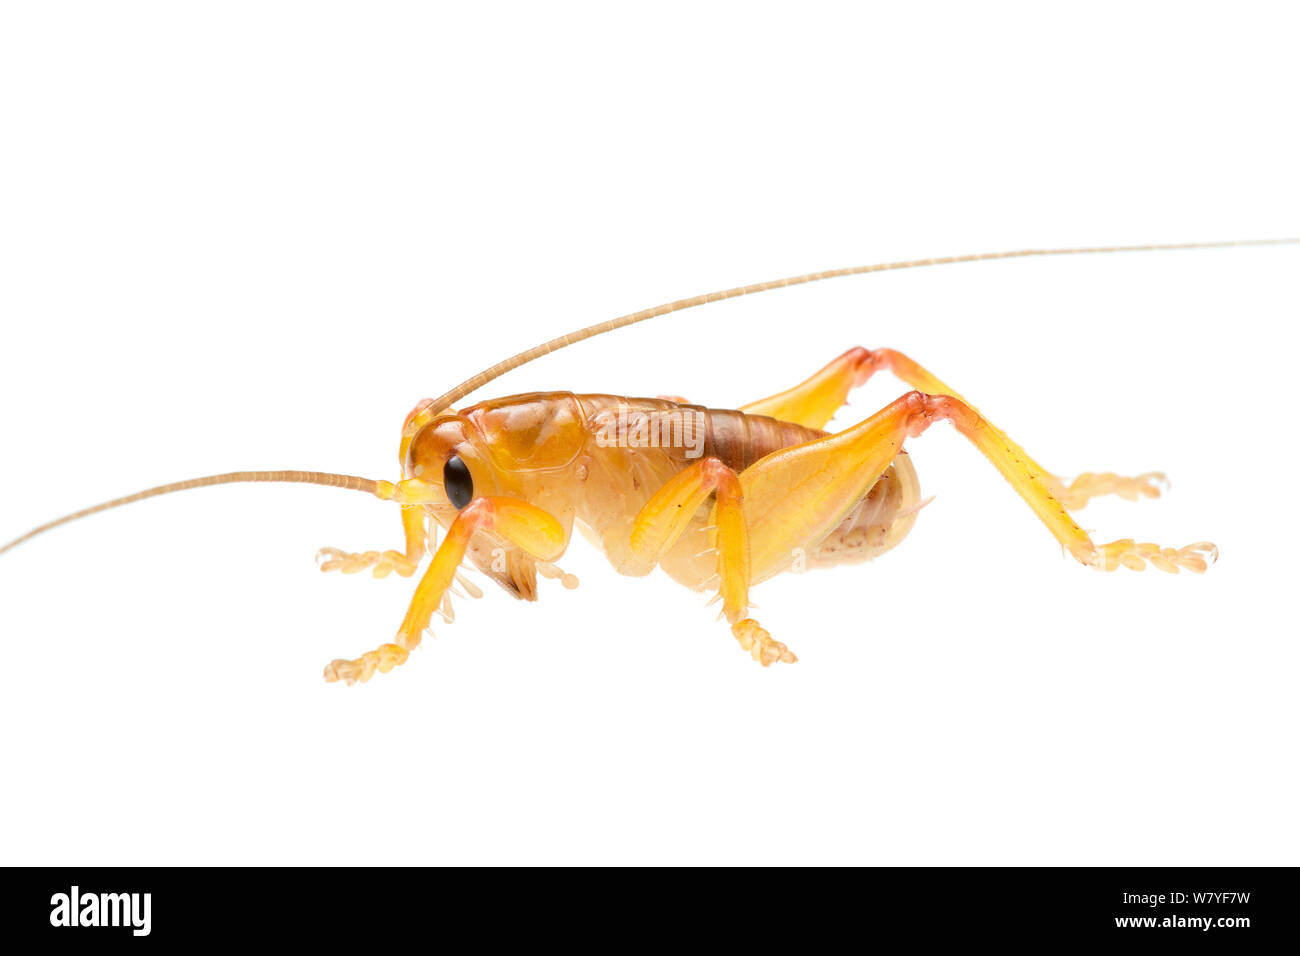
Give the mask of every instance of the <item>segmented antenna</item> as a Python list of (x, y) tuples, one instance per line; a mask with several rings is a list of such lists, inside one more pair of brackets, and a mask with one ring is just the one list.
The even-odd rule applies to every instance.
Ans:
[(1, 554), (34, 537), (59, 526), (91, 515), (153, 497), (215, 485), (245, 482), (309, 483), (364, 492), (385, 498), (391, 496), (391, 483), (332, 473), (296, 471), (245, 471), (227, 473), (166, 484), (102, 503), (70, 514), (37, 527), (0, 547)]
[[(663, 315), (722, 300), (839, 277), (932, 266), (1015, 258), (1148, 251), (1159, 251), (1295, 244), (1300, 238), (1021, 250), (952, 256), (835, 269), (739, 287), (671, 302), (584, 328), (526, 350), (479, 373), (424, 406), (406, 425), (408, 435), (467, 395), (504, 374), (545, 355), (581, 341)], [(233, 472), (167, 484), (86, 508), (40, 526), (0, 547), (1, 554), (40, 534), (80, 518), (156, 496), (215, 485), (245, 482), (309, 483), (366, 492), (386, 500), (393, 498), (394, 486), (388, 482), (329, 473), (298, 471), (262, 471), (258, 472)]]
[(835, 278), (889, 271), (992, 260), (1033, 257), (1149, 251), (1163, 251), (1291, 244), (1300, 242), (1300, 238), (1156, 244), (1023, 250), (961, 255), (859, 266), (823, 271), (729, 289), (679, 300), (629, 314), (564, 335), (527, 350), (494, 365), (433, 400), (420, 417), (426, 421), (449, 408), (461, 399), (502, 375), (538, 358), (586, 339), (660, 316), (706, 304), (761, 292)]

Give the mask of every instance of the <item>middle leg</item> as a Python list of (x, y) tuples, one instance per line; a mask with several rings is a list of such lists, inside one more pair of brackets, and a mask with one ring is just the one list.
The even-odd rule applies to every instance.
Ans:
[(714, 495), (711, 523), (714, 527), (719, 594), (723, 602), (723, 613), (742, 648), (765, 667), (777, 662), (794, 663), (798, 659), (786, 645), (776, 640), (754, 620), (745, 616), (749, 605), (751, 529), (745, 510), (739, 475), (719, 459), (710, 457), (701, 460), (679, 472), (654, 494), (637, 515), (631, 531), (629, 552), (633, 562), (628, 569), (631, 573), (648, 573), (666, 554), (687, 529), (701, 507)]

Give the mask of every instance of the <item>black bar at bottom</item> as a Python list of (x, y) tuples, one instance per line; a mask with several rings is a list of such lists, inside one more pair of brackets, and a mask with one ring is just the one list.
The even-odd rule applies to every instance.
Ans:
[(396, 927), (439, 938), (445, 931), (479, 933), (497, 943), (516, 932), (538, 944), (568, 945), (586, 938), (619, 947), (609, 928), (623, 927), (628, 943), (689, 938), (700, 944), (754, 926), (780, 933), (796, 928), (806, 945), (828, 944), (830, 935), (848, 932), (860, 943), (899, 935), (913, 940), (1173, 943), (1203, 940), (1234, 947), (1264, 942), (1285, 944), (1297, 938), (1300, 918), (1295, 869), (1074, 869), (1068, 868), (775, 870), (618, 872), (592, 880), (580, 870), (565, 874), (455, 872), (435, 869), (46, 868), (7, 870), (9, 891), (0, 895), (4, 924), (11, 934), (96, 944), (111, 938), (147, 946), (147, 940), (219, 942), (292, 940), (297, 945), (382, 941)]

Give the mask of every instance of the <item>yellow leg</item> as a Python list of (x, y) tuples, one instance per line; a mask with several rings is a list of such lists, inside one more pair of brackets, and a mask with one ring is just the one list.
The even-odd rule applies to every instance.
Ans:
[(770, 397), (743, 406), (739, 409), (748, 414), (762, 415), (817, 429), (823, 429), (838, 409), (843, 406), (851, 389), (864, 383), (872, 370), (865, 364), (868, 351), (860, 347), (849, 350), (799, 385)]
[(420, 505), (408, 505), (401, 508), (402, 521), (405, 539), (405, 553), (394, 550), (359, 552), (346, 552), (330, 547), (322, 548), (316, 556), (321, 572), (340, 571), (345, 574), (354, 574), (370, 567), (374, 578), (383, 578), (393, 571), (404, 577), (412, 576), (426, 553), (426, 514)]
[(1086, 472), (1077, 476), (1070, 482), (1052, 475), (1045, 475), (1044, 479), (1054, 495), (1071, 511), (1080, 510), (1093, 498), (1112, 494), (1129, 501), (1159, 497), (1162, 492), (1162, 486), (1168, 488), (1168, 478), (1161, 472), (1152, 472), (1132, 477), (1121, 476), (1113, 473), (1092, 473)]
[[(316, 555), (321, 572), (339, 571), (345, 574), (354, 574), (369, 568), (376, 579), (384, 578), (394, 571), (402, 577), (412, 577), (427, 552), (426, 512), (419, 504), (402, 505), (401, 513), (405, 543), (405, 553), (395, 550), (356, 552), (348, 552), (332, 547), (322, 548)], [(408, 448), (420, 425), (428, 420), (433, 399), (423, 399), (408, 415), (404, 423), (398, 457), (399, 468), (404, 466)], [(407, 481), (393, 489), (394, 494), (401, 494), (404, 485), (408, 491), (414, 487)]]
[(716, 458), (705, 458), (675, 475), (646, 504), (636, 517), (631, 534), (632, 567), (647, 572), (658, 563), (689, 526), (696, 513), (712, 494), (717, 496), (712, 515), (718, 559), (719, 593), (723, 601), (723, 612), (742, 647), (750, 652), (755, 660), (767, 666), (778, 661), (793, 663), (798, 659), (785, 645), (775, 640), (753, 620), (745, 618), (750, 580), (749, 535), (739, 477), (733, 470)]
[[(876, 371), (889, 370), (909, 386), (930, 395), (947, 395), (969, 403), (958, 393), (906, 355), (891, 349), (870, 350), (857, 347), (847, 351), (802, 383), (784, 392), (742, 407), (741, 411), (769, 416), (815, 428), (823, 428), (842, 405), (851, 389), (864, 384)], [(1133, 477), (1126, 477), (1111, 473), (1082, 473), (1069, 483), (1043, 469), (1002, 433), (1005, 438), (1042, 478), (1058, 501), (1069, 510), (1080, 510), (1092, 498), (1113, 494), (1133, 502), (1146, 497), (1159, 497), (1167, 479), (1162, 473), (1153, 472)]]
[(394, 641), (353, 660), (335, 659), (324, 670), (326, 681), (366, 682), (376, 671), (386, 672), (406, 661), (410, 650), (418, 646), (434, 612), (438, 610), (475, 533), (479, 531), (489, 532), (524, 550), (537, 559), (549, 562), (559, 557), (566, 548), (565, 530), (553, 516), (526, 502), (509, 498), (486, 497), (472, 500), (456, 517), (418, 586)]
[[(1069, 483), (1043, 469), (1004, 433), (998, 430), (1005, 443), (1035, 470), (1057, 500), (1069, 510), (1080, 510), (1093, 498), (1113, 494), (1130, 501), (1145, 497), (1160, 497), (1162, 485), (1168, 486), (1167, 476), (1157, 471), (1133, 477), (1126, 477), (1111, 473), (1082, 473)], [(867, 370), (867, 378), (878, 369), (888, 369), (904, 382), (914, 388), (931, 395), (947, 395), (960, 400), (974, 410), (967, 400), (909, 357), (891, 349), (864, 350), (861, 367)], [(985, 419), (987, 427), (995, 427)]]
[(1148, 561), (1165, 571), (1205, 571), (1207, 557), (1214, 557), (1214, 546), (1203, 542), (1180, 549), (1165, 549), (1127, 539), (1100, 546), (1095, 545), (1051, 492), (1041, 468), (1023, 450), (958, 396), (915, 391), (905, 395), (865, 421), (841, 433), (773, 453), (739, 475), (751, 529), (750, 548), (752, 572), (759, 579), (789, 564), (791, 553), (820, 539), (840, 522), (892, 460), (907, 438), (919, 435), (937, 420), (948, 420), (992, 462), (1065, 548), (1080, 562), (1105, 571), (1124, 566), (1140, 571)]

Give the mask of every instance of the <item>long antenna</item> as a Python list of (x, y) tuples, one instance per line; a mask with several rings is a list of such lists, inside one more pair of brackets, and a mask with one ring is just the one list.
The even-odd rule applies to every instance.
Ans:
[[(1001, 259), (1123, 252), (1198, 249), (1275, 245), (1300, 243), (1300, 238), (1020, 250), (922, 259), (836, 269), (739, 287), (680, 300), (632, 313), (561, 336), (511, 357), (470, 378), (434, 401), (422, 403), (421, 411), (409, 418), (405, 431), (408, 435), (467, 395), (504, 374), (535, 359), (588, 338), (667, 314), (722, 300), (828, 279), (877, 272)], [(394, 500), (400, 490), (391, 483), (332, 473), (300, 471), (246, 471), (226, 473), (167, 484), (95, 505), (41, 525), (0, 547), (1, 554), (51, 529), (97, 513), (161, 495), (215, 485), (245, 482), (308, 483), (365, 492), (385, 500)], [(421, 503), (398, 498), (405, 503)]]
[(500, 376), (540, 357), (586, 339), (660, 316), (710, 303), (757, 293), (834, 278), (897, 270), (1001, 259), (1147, 251), (1159, 251), (1276, 245), (1300, 243), (1300, 238), (1178, 243), (1023, 250), (951, 256), (877, 264), (828, 270), (738, 287), (679, 300), (629, 314), (564, 335), (517, 354), (479, 373), (432, 401), (411, 424), (417, 427), (450, 407), (464, 397)]
[(392, 487), (389, 483), (333, 473), (294, 471), (247, 471), (227, 473), (166, 484), (102, 503), (70, 514), (37, 527), (0, 547), (1, 554), (34, 537), (59, 526), (91, 515), (153, 497), (215, 485), (245, 482), (266, 482), (309, 483), (365, 492), (384, 498), (392, 496)]

